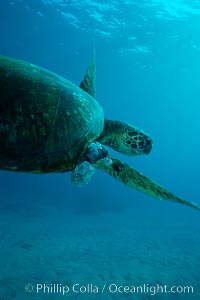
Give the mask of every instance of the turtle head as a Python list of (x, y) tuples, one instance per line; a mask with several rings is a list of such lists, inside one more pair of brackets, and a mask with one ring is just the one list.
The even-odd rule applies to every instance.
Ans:
[(121, 133), (117, 142), (116, 146), (118, 146), (118, 151), (124, 154), (129, 155), (136, 155), (149, 154), (152, 148), (153, 142), (151, 138), (148, 135), (138, 128), (129, 124), (125, 123), (123, 123), (122, 129), (123, 127), (122, 133)]
[(138, 128), (127, 123), (118, 121), (105, 120), (104, 130), (98, 140), (103, 144), (107, 145), (119, 152), (123, 154), (131, 156), (149, 154), (152, 148), (153, 142), (151, 138), (148, 135)]

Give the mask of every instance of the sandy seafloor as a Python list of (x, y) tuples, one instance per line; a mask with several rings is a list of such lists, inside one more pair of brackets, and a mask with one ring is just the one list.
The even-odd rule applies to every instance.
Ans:
[[(56, 202), (48, 205), (39, 198), (35, 203), (31, 197), (26, 202), (21, 197), (1, 203), (0, 230), (0, 257), (1, 263), (0, 286), (0, 300), (57, 299), (103, 299), (107, 300), (116, 299), (192, 299), (196, 300), (200, 299), (200, 255), (199, 251), (200, 239), (199, 232), (195, 232), (190, 226), (186, 227), (179, 222), (175, 225), (171, 223), (169, 214), (169, 224), (163, 227), (161, 222), (157, 224), (155, 220), (145, 219), (141, 215), (137, 218), (130, 214), (116, 213), (109, 211), (103, 214), (85, 215), (66, 208), (60, 207)], [(84, 285), (91, 283), (100, 287), (106, 284), (114, 283), (121, 285), (141, 285), (145, 283), (151, 285), (193, 285), (195, 294), (178, 294), (174, 295), (166, 294), (158, 294), (154, 296), (147, 294), (113, 294), (105, 292), (103, 295), (94, 293), (78, 294), (71, 293), (64, 296), (60, 294), (47, 294), (25, 293), (24, 286), (29, 283), (34, 284), (41, 283), (51, 284), (56, 283), (72, 286), (75, 282)], [(172, 204), (171, 208), (176, 207)]]

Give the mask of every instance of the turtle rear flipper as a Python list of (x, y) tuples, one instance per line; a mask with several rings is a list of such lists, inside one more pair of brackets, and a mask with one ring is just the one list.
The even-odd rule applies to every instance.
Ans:
[(102, 159), (95, 163), (95, 167), (101, 170), (106, 172), (121, 182), (130, 187), (136, 190), (144, 193), (160, 200), (167, 200), (189, 206), (200, 211), (200, 207), (196, 204), (192, 202), (187, 201), (178, 197), (153, 181), (139, 172), (130, 167), (128, 164), (124, 163), (117, 159), (111, 157), (107, 157)]

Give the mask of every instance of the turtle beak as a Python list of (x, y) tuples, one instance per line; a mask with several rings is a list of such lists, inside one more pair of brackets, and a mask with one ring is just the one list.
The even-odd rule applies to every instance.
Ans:
[(145, 141), (146, 145), (144, 151), (145, 154), (149, 154), (151, 152), (153, 144), (153, 140), (148, 136), (146, 136)]

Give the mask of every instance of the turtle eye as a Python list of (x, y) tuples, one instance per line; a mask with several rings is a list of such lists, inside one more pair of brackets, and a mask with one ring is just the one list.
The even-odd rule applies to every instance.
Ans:
[(147, 154), (149, 154), (151, 150), (153, 145), (153, 141), (149, 136), (145, 136), (145, 151), (143, 151)]

